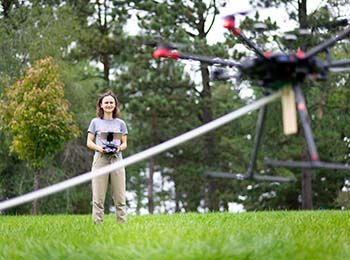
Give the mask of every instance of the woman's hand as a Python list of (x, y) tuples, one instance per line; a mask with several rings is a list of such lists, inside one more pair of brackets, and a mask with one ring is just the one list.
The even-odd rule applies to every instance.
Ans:
[(122, 144), (118, 147), (117, 152), (120, 152), (126, 149), (126, 145), (124, 144)]
[(106, 152), (105, 151), (101, 146), (96, 145), (95, 151), (102, 153)]
[(123, 151), (127, 149), (127, 135), (123, 135), (121, 139), (121, 143), (119, 147), (118, 148), (117, 152), (119, 152)]

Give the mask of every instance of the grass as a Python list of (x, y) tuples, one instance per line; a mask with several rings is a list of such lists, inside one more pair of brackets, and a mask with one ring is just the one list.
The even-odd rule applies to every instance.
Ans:
[(196, 214), (197, 213), (145, 216), (130, 216), (126, 225), (116, 225), (114, 216), (110, 215), (106, 216), (104, 224), (100, 225), (92, 225), (91, 216), (81, 215), (21, 216), (0, 216), (0, 259), (154, 259), (333, 259), (350, 259), (350, 212), (344, 211), (302, 211), (298, 212), (279, 211), (275, 212), (253, 212), (236, 214), (224, 213)]

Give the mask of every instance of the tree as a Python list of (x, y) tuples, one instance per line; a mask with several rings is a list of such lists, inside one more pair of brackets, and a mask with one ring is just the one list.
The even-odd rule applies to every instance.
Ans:
[[(58, 69), (51, 58), (46, 58), (36, 62), (32, 67), (27, 70), (23, 78), (19, 80), (12, 86), (8, 88), (4, 91), (3, 99), (1, 105), (1, 112), (2, 130), (12, 138), (10, 148), (13, 153), (17, 154), (19, 158), (26, 161), (29, 167), (34, 170), (34, 178), (33, 189), (37, 190), (39, 187), (40, 170), (45, 166), (45, 161), (61, 149), (66, 141), (79, 135), (79, 130), (74, 121), (73, 116), (69, 111), (69, 104), (64, 98), (64, 85), (59, 81)], [(34, 200), (32, 210), (33, 215), (37, 213), (37, 204)]]
[(83, 5), (79, 4), (72, 4), (73, 9), (77, 16), (78, 15), (81, 26), (83, 30), (78, 36), (77, 46), (72, 53), (71, 58), (78, 60), (85, 59), (92, 61), (98, 66), (102, 65), (102, 73), (98, 73), (97, 76), (103, 79), (103, 89), (110, 88), (111, 78), (115, 77), (115, 71), (120, 64), (120, 57), (123, 57), (123, 49), (128, 46), (127, 38), (124, 32), (123, 28), (129, 16), (127, 9), (127, 0), (118, 1), (104, 0), (95, 0)]

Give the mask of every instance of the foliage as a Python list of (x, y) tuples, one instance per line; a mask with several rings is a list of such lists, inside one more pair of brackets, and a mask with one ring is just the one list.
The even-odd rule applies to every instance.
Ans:
[(53, 156), (57, 151), (62, 148), (63, 144), (71, 138), (77, 137), (79, 133), (79, 129), (74, 122), (73, 115), (68, 111), (69, 107), (68, 103), (64, 98), (64, 85), (60, 82), (56, 66), (53, 62), (52, 58), (47, 58), (38, 61), (30, 68), (26, 72), (25, 76), (10, 87), (5, 90), (3, 100), (1, 104), (2, 118), (2, 130), (8, 133), (12, 138), (10, 149), (22, 159), (28, 162), (31, 167), (37, 169), (43, 166), (45, 158)]
[[(31, 172), (26, 166), (24, 162), (20, 160), (14, 155), (9, 153), (9, 140), (6, 135), (0, 132), (0, 139), (2, 144), (0, 148), (0, 156), (1, 160), (0, 165), (0, 202), (8, 198), (16, 197), (18, 195), (30, 191), (27, 187), (32, 185), (32, 178), (29, 177)], [(6, 212), (11, 213), (15, 212), (19, 214), (22, 213), (26, 213), (28, 210), (27, 204), (26, 206), (18, 207), (15, 209), (10, 209)]]
[(335, 201), (336, 205), (337, 206), (344, 210), (346, 210), (350, 209), (350, 195), (349, 191), (344, 191), (346, 192), (340, 191), (339, 190), (338, 195)]

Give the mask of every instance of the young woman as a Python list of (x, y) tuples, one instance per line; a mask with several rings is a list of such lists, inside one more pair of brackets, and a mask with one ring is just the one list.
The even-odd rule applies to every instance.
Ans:
[[(112, 163), (122, 160), (122, 153), (127, 147), (127, 137), (128, 131), (125, 122), (119, 118), (118, 101), (115, 95), (111, 92), (107, 92), (99, 96), (96, 105), (97, 118), (92, 119), (88, 129), (87, 147), (95, 151), (92, 166), (92, 171)], [(93, 222), (96, 224), (102, 223), (104, 214), (104, 205), (109, 179), (110, 178), (112, 190), (112, 194), (116, 210), (117, 223), (124, 223), (126, 222), (125, 175), (125, 168), (121, 168), (117, 170), (105, 175), (93, 178), (92, 181), (92, 196), (93, 201), (92, 212)]]

